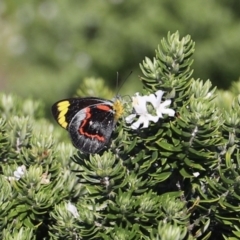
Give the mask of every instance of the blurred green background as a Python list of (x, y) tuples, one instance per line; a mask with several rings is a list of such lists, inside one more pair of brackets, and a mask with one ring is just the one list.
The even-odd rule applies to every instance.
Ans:
[(220, 88), (226, 89), (230, 86), (231, 82), (239, 79), (240, 71), (240, 0), (184, 0), (180, 1), (168, 0), (157, 1), (121, 0), (90, 0), (86, 1), (74, 0), (24, 0), (20, 1), (12, 0), (0, 0), (0, 86), (2, 92), (14, 92), (24, 97), (31, 97), (43, 100), (49, 108), (55, 101), (73, 95), (85, 77), (101, 77), (105, 79), (107, 84), (114, 89), (116, 85), (117, 71), (120, 75), (120, 79), (125, 79), (132, 70), (133, 72), (121, 90), (120, 94), (131, 94), (141, 89), (139, 63), (147, 56), (151, 58), (155, 55), (154, 51), (162, 38), (167, 36), (168, 30), (172, 33), (178, 30), (181, 37), (189, 34), (196, 43), (196, 51), (194, 55), (194, 78), (209, 79)]

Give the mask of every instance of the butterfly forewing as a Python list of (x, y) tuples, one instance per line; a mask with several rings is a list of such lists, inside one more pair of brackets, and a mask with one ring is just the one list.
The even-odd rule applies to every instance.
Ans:
[[(66, 129), (68, 128), (69, 124), (72, 120), (76, 113), (85, 108), (91, 106), (97, 105), (106, 102), (106, 100), (99, 98), (89, 97), (85, 97), (87, 98), (74, 98), (64, 99), (57, 102), (52, 106), (52, 113), (55, 119), (58, 123), (61, 126)], [(107, 102), (111, 103), (113, 102), (109, 101)]]

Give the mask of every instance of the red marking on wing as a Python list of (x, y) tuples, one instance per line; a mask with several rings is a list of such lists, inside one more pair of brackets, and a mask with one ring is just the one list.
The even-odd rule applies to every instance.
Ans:
[(109, 106), (107, 105), (103, 105), (100, 104), (96, 105), (96, 107), (97, 108), (104, 111), (110, 111), (113, 109)]
[(84, 127), (89, 121), (89, 120), (91, 117), (92, 116), (90, 111), (92, 110), (88, 107), (86, 108), (85, 109), (86, 117), (82, 122), (79, 128), (79, 132), (80, 134), (90, 138), (95, 138), (100, 141), (104, 142), (105, 138), (102, 136), (100, 136), (96, 134), (90, 134), (86, 132), (85, 133), (83, 129)]

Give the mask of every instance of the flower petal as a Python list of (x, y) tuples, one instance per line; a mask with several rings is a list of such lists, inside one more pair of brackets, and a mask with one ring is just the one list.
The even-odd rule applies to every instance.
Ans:
[(137, 114), (143, 114), (147, 112), (146, 104), (146, 100), (145, 96), (140, 96), (137, 94), (136, 96), (132, 97), (132, 104), (134, 109)]
[(151, 103), (155, 109), (161, 102), (162, 98), (162, 97), (164, 93), (164, 91), (160, 90), (158, 90), (155, 94), (151, 94), (148, 96), (146, 96), (146, 101)]
[(167, 108), (171, 103), (171, 100), (167, 99), (169, 100), (166, 100), (160, 104), (159, 105), (156, 109), (157, 115), (160, 117), (158, 118), (163, 118), (163, 114), (166, 114), (170, 116), (174, 116), (175, 115), (175, 111), (173, 109)]
[(156, 96), (156, 101), (159, 105), (162, 100), (162, 97), (164, 93), (164, 91), (160, 90), (159, 90), (155, 93), (157, 97)]
[(175, 111), (173, 109), (167, 108), (168, 109), (163, 109), (162, 113), (167, 114), (169, 116), (173, 117), (175, 115)]
[(139, 119), (131, 125), (131, 128), (135, 130), (139, 128), (139, 127), (142, 122), (141, 117), (139, 117)]
[(160, 107), (165, 107), (170, 105), (171, 104), (171, 100), (169, 99), (167, 100), (166, 100), (160, 104), (162, 106)]
[(125, 121), (128, 123), (132, 123), (134, 119), (136, 116), (136, 114), (131, 114), (125, 118)]

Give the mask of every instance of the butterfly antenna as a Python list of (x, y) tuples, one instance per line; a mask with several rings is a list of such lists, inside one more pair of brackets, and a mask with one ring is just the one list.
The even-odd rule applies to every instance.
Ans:
[(132, 70), (127, 76), (121, 83), (119, 86), (119, 74), (117, 71), (117, 82), (116, 91), (117, 95), (116, 93), (117, 97), (119, 93), (124, 84), (129, 77), (132, 73)]
[(115, 92), (118, 93), (119, 91), (118, 87), (119, 85), (119, 72), (117, 72), (117, 76), (116, 83)]

